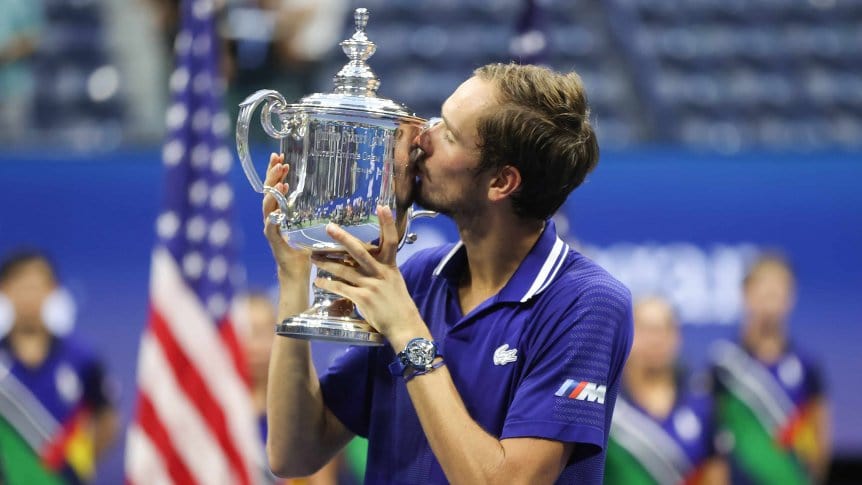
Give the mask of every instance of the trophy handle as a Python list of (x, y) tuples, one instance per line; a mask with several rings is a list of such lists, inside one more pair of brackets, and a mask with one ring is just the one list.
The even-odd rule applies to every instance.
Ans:
[(280, 210), (269, 213), (268, 217), (270, 222), (278, 225), (281, 232), (285, 232), (289, 230), (288, 216), (289, 210), (289, 205), (287, 199), (279, 191), (272, 187), (268, 186), (263, 186), (262, 191), (273, 196), (276, 200)]
[(406, 224), (404, 233), (398, 245), (398, 249), (402, 248), (404, 244), (412, 244), (417, 240), (418, 236), (414, 233), (410, 233), (410, 225), (413, 220), (421, 218), (432, 218), (438, 216), (437, 212), (429, 210), (416, 210), (411, 206), (407, 211)]
[[(280, 130), (273, 125), (270, 115), (272, 109), (283, 109), (287, 104), (285, 99), (279, 92), (272, 90), (259, 90), (245, 99), (240, 105), (240, 110), (237, 123), (236, 134), (237, 148), (240, 161), (245, 174), (254, 190), (259, 193), (264, 193), (264, 185), (255, 168), (250, 155), (248, 139), (249, 126), (253, 113), (261, 103), (265, 103), (261, 116), (261, 124), (265, 132), (273, 138), (283, 138), (289, 134), (289, 130), (284, 127)], [(277, 197), (278, 202), (281, 208), (281, 200)], [(286, 205), (281, 209), (286, 212)]]

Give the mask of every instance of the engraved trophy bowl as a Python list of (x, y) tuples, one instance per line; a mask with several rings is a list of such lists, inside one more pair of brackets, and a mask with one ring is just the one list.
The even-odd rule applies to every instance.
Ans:
[[(365, 62), (377, 48), (366, 36), (368, 10), (359, 7), (354, 14), (356, 30), (352, 37), (339, 43), (350, 61), (334, 77), (334, 92), (312, 94), (291, 105), (275, 90), (260, 90), (241, 102), (236, 131), (238, 153), (244, 172), (255, 191), (274, 195), (280, 208), (269, 215), (270, 221), (278, 224), (292, 246), (306, 248), (333, 258), (348, 258), (345, 249), (326, 234), (325, 226), (330, 222), (336, 223), (349, 233), (370, 246), (379, 238), (379, 225), (375, 211), (378, 205), (390, 206), (395, 216), (400, 238), (399, 246), (416, 239), (409, 232), (410, 220), (437, 214), (429, 211), (413, 211), (409, 197), (414, 182), (408, 166), (420, 150), (411, 146), (414, 139), (427, 126), (427, 121), (414, 115), (403, 105), (376, 95), (380, 82)], [(288, 318), (275, 327), (279, 335), (305, 339), (329, 340), (357, 345), (383, 345), (383, 337), (362, 318), (350, 300), (314, 287), (314, 305), (300, 314)], [(287, 195), (263, 184), (251, 159), (248, 143), (249, 126), (252, 116), (259, 106), (261, 127), (271, 137), (277, 139), (290, 169), (285, 181), (290, 187)], [(331, 277), (318, 269), (318, 276)]]

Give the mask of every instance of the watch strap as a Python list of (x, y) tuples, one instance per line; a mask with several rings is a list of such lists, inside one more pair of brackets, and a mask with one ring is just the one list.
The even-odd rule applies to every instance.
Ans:
[[(435, 364), (434, 361), (437, 357), (442, 357), (439, 347), (432, 341), (419, 337), (409, 340), (404, 350), (395, 355), (394, 361), (389, 364), (389, 371), (391, 375), (398, 377), (405, 377), (405, 373), (409, 370), (412, 371), (409, 375), (407, 379), (432, 371), (442, 365), (442, 361)], [(434, 354), (429, 364), (418, 367), (412, 365), (407, 355), (407, 353), (413, 343), (423, 341), (433, 345)]]
[(400, 355), (396, 355), (395, 359), (389, 364), (389, 368), (390, 374), (396, 377), (403, 377), (406, 371), (409, 366), (403, 361)]
[(427, 370), (422, 369), (416, 370), (404, 377), (404, 381), (407, 382), (418, 376), (426, 374), (445, 365), (445, 361), (441, 360), (431, 365)]

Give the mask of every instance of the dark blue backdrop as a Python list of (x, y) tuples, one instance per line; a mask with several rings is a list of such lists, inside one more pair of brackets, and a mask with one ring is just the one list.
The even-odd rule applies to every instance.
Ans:
[[(799, 277), (799, 303), (790, 323), (796, 341), (822, 359), (833, 403), (836, 451), (843, 454), (862, 454), (862, 392), (857, 388), (862, 367), (857, 348), (862, 338), (862, 192), (856, 187), (862, 180), (860, 154), (830, 153), (810, 154), (754, 153), (731, 157), (656, 148), (604, 154), (600, 166), (583, 187), (577, 190), (561, 213), (560, 224), (571, 230), (568, 236), (645, 288), (643, 274), (652, 273), (653, 281), (677, 280), (670, 288), (682, 302), (692, 286), (703, 286), (696, 298), (725, 298), (728, 302), (708, 308), (689, 308), (692, 319), (684, 324), (685, 356), (695, 367), (703, 363), (709, 342), (719, 336), (736, 335), (734, 288), (739, 262), (751, 247), (779, 247), (794, 261)], [(78, 331), (101, 352), (121, 384), (124, 420), (131, 414), (138, 340), (146, 318), (150, 252), (161, 195), (162, 172), (158, 150), (139, 150), (69, 160), (64, 154), (0, 154), (0, 253), (24, 244), (44, 247), (58, 260), (63, 281), (79, 302)], [(242, 253), (251, 285), (265, 287), (273, 284), (273, 268), (259, 228), (259, 199), (235, 166), (236, 215), (240, 228)], [(456, 237), (450, 222), (436, 220), (419, 223), (426, 243)], [(122, 446), (117, 447), (103, 466), (99, 483), (119, 483), (122, 476)], [(685, 258), (686, 264), (675, 264), (677, 256)]]

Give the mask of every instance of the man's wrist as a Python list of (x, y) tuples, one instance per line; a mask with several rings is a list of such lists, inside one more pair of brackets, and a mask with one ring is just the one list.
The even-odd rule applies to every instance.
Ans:
[(395, 358), (389, 366), (389, 370), (392, 375), (397, 377), (401, 377), (408, 381), (417, 376), (428, 373), (438, 368), (443, 365), (442, 355), (436, 343), (429, 339), (422, 337), (416, 337), (409, 341), (404, 349), (396, 354)]
[(303, 265), (287, 268), (281, 266), (277, 266), (277, 277), (279, 284), (282, 288), (298, 284), (302, 284), (307, 285), (310, 279), (311, 265)]
[(404, 350), (408, 342), (415, 338), (419, 337), (432, 340), (433, 338), (427, 327), (420, 319), (421, 324), (406, 325), (390, 332), (386, 337), (396, 354)]

